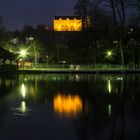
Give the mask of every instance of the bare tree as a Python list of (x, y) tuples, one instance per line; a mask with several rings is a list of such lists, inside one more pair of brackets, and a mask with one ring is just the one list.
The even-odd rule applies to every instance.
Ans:
[(126, 14), (127, 10), (126, 9), (128, 8), (130, 0), (106, 0), (107, 3), (109, 8), (111, 9), (113, 17), (114, 24), (116, 28), (119, 32), (118, 38), (119, 40), (119, 44), (118, 44), (120, 48), (121, 59), (121, 63), (123, 67), (124, 65), (124, 46), (123, 41), (124, 41), (123, 39), (125, 35), (126, 17), (127, 18)]
[(140, 12), (140, 0), (134, 0), (133, 3), (136, 7), (139, 12)]
[(133, 18), (134, 21), (137, 22), (138, 25), (140, 22), (140, 0), (134, 0), (131, 2), (131, 6), (135, 9), (135, 14)]
[(0, 17), (0, 46), (3, 47), (3, 46), (7, 40), (7, 33), (3, 24), (3, 19), (4, 18)]
[(30, 42), (30, 47), (29, 47), (34, 58), (34, 64), (37, 64), (38, 62), (38, 58), (41, 52), (41, 47), (39, 42), (35, 40), (34, 40)]
[(88, 18), (90, 10), (90, 0), (77, 0), (77, 1), (74, 7), (74, 14), (78, 16), (82, 17), (83, 23), (83, 28), (88, 27)]

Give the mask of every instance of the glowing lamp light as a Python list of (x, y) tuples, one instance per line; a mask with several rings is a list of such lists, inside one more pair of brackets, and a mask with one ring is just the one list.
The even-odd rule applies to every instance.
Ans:
[(76, 95), (58, 95), (54, 97), (54, 103), (53, 101), (54, 105), (54, 111), (57, 113), (62, 114), (60, 115), (74, 116), (80, 113), (81, 111), (82, 113), (82, 101), (80, 97)]
[(107, 56), (112, 56), (112, 51), (108, 51), (107, 54)]
[(114, 50), (109, 50), (105, 52), (106, 56), (107, 57), (105, 58), (112, 59), (114, 54), (113, 51)]
[(21, 50), (20, 53), (21, 56), (24, 57), (28, 54), (27, 53), (26, 50)]

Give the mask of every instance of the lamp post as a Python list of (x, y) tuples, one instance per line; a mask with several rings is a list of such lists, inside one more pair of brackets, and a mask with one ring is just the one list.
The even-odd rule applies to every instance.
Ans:
[(27, 53), (26, 54), (26, 50), (22, 50), (21, 49), (20, 54), (23, 58), (25, 57)]
[(107, 51), (107, 57), (111, 57), (112, 55), (112, 51)]
[(109, 50), (107, 51), (106, 52), (106, 57), (109, 61), (110, 63), (113, 59), (113, 50)]
[(27, 54), (26, 50), (23, 50), (23, 49), (19, 52), (20, 54), (21, 59), (22, 57), (23, 67), (24, 69), (24, 60)]
[(106, 54), (106, 58), (111, 59), (113, 55), (113, 50), (108, 50), (104, 53)]

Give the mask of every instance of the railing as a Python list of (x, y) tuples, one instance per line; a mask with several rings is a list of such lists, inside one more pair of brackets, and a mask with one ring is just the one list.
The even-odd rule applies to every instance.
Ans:
[(64, 64), (44, 64), (40, 63), (38, 64), (31, 64), (30, 66), (28, 65), (26, 66), (25, 64), (23, 67), (23, 65), (19, 67), (19, 70), (98, 70), (102, 69), (100, 70), (117, 69), (115, 70), (119, 69), (117, 70), (122, 69), (135, 69), (134, 67), (130, 66), (126, 66), (122, 68), (122, 66), (120, 65), (115, 65), (105, 64), (89, 65), (76, 65), (70, 64), (72, 65)]
[(55, 72), (75, 72), (77, 71), (86, 72), (84, 71), (89, 72), (99, 72), (100, 70), (103, 71), (115, 71), (113, 70), (120, 72), (118, 71), (131, 70), (140, 71), (140, 67), (138, 68), (132, 67), (132, 65), (125, 67), (120, 66), (122, 65), (115, 65), (105, 64), (89, 65), (76, 65), (70, 64), (72, 65), (64, 64), (45, 64), (40, 63), (35, 65), (36, 64), (25, 65), (26, 63), (24, 65), (20, 65), (18, 68), (17, 65), (6, 64), (4, 65), (0, 65), (0, 72), (6, 71), (10, 72), (19, 70), (23, 70), (38, 71)]

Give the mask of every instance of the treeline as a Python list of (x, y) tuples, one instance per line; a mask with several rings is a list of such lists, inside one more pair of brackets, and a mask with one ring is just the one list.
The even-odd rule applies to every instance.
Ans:
[(18, 31), (9, 32), (5, 30), (1, 25), (0, 28), (0, 45), (5, 48), (9, 50), (17, 53), (21, 49), (27, 49), (28, 53), (27, 59), (36, 63), (45, 63), (56, 64), (60, 63), (75, 64), (95, 64), (100, 63), (119, 64), (123, 66), (128, 66), (139, 67), (140, 61), (140, 13), (140, 0), (84, 0), (77, 0), (74, 9), (74, 15), (82, 17), (84, 29), (80, 32), (56, 32), (52, 30), (53, 29), (46, 25), (38, 25), (35, 27), (29, 26), (25, 26), (22, 30)]

